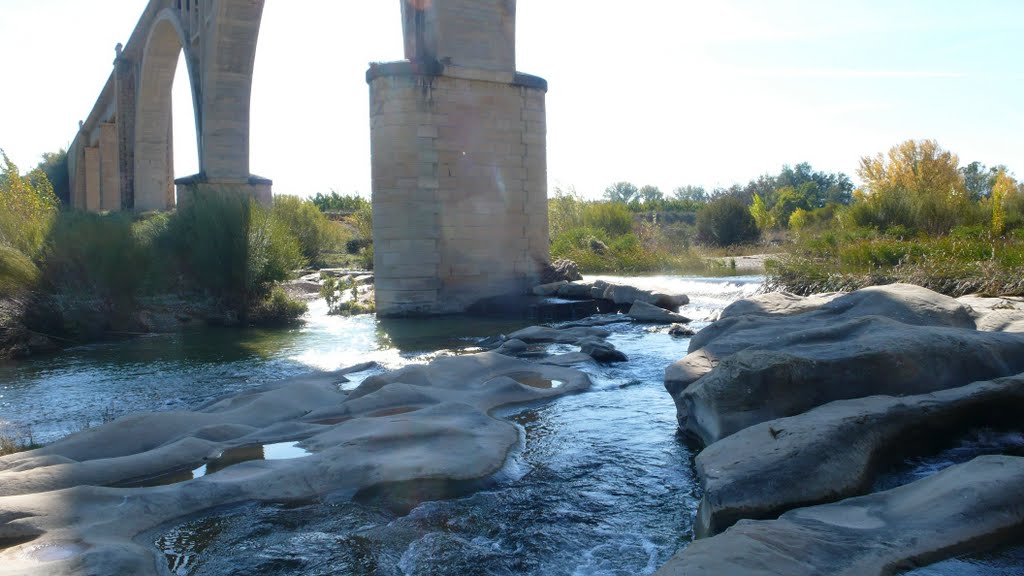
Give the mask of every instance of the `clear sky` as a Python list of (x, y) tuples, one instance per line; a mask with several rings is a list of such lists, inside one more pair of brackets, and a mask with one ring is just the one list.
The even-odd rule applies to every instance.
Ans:
[[(966, 162), (978, 160), (1024, 172), (1024, 0), (894, 0), (842, 1), (802, 0), (519, 0), (518, 5), (518, 69), (547, 78), (549, 179), (552, 186), (574, 186), (586, 196), (598, 196), (607, 185), (622, 180), (658, 186), (667, 193), (680, 185), (729, 186), (804, 160), (820, 170), (854, 173), (859, 159), (909, 138), (934, 138)], [(267, 0), (257, 57), (252, 110), (252, 170), (275, 181), (275, 192), (308, 195), (331, 189), (370, 194), (367, 63), (402, 58), (399, 0)], [(126, 42), (147, 0), (0, 0), (0, 51), (5, 65), (0, 87), (0, 145), (24, 170), (36, 164), (41, 153), (67, 146), (110, 73), (116, 42)], [(194, 133), (185, 75), (179, 70), (175, 90), (176, 174), (181, 177), (196, 172)]]

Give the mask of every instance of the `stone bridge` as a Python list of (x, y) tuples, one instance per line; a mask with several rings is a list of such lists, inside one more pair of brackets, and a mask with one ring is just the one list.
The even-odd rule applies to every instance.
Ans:
[[(549, 257), (547, 212), (545, 80), (515, 71), (515, 0), (400, 0), (406, 60), (371, 65), (369, 71), (375, 266), (379, 315), (460, 313), (478, 299), (519, 291), (537, 280)], [(265, 0), (150, 0), (126, 45), (118, 44), (111, 76), (68, 151), (73, 207), (93, 211), (170, 209), (190, 195), (211, 191), (243, 193), (269, 203), (272, 181), (252, 175), (249, 164), (250, 102), (256, 47)], [(172, 86), (178, 59), (186, 60), (194, 107), (200, 173), (174, 181), (172, 133)]]

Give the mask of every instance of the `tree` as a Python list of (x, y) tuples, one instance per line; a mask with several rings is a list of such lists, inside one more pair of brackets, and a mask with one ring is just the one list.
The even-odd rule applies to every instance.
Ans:
[(62, 148), (57, 152), (43, 153), (42, 160), (37, 167), (40, 172), (45, 174), (53, 189), (54, 193), (60, 201), (66, 206), (70, 206), (70, 180), (68, 168), (68, 155), (66, 150)]
[[(964, 178), (959, 169), (959, 160), (956, 155), (944, 150), (933, 140), (908, 140), (889, 149), (888, 155), (880, 153), (873, 157), (862, 157), (858, 173), (871, 195), (871, 201), (891, 205), (906, 205), (911, 225), (935, 234), (947, 232), (957, 223), (959, 216), (969, 208), (969, 199), (965, 186)], [(908, 225), (904, 221), (894, 224)]]
[(993, 236), (1001, 236), (1005, 230), (1005, 204), (1007, 200), (1017, 190), (1017, 183), (1012, 177), (1008, 176), (1005, 169), (1000, 169), (997, 173), (991, 190), (992, 212), (992, 225), (991, 227)]
[(637, 187), (631, 183), (622, 181), (614, 184), (608, 187), (604, 192), (604, 198), (609, 201), (628, 204), (638, 197), (639, 191)]
[(965, 188), (972, 201), (976, 201), (990, 197), (998, 174), (1000, 170), (1006, 170), (1005, 166), (997, 166), (989, 168), (980, 162), (974, 161), (959, 170), (964, 178)]
[(31, 258), (36, 257), (42, 249), (57, 212), (58, 201), (44, 172), (37, 168), (25, 176), (21, 175), (16, 165), (0, 149), (0, 158), (3, 164), (0, 176), (0, 244), (4, 244)]
[(759, 236), (758, 227), (746, 204), (741, 200), (733, 196), (725, 195), (717, 198), (698, 213), (696, 224), (698, 242), (719, 246), (726, 246), (755, 241)]
[(676, 188), (673, 192), (674, 199), (682, 201), (700, 203), (707, 203), (710, 199), (709, 195), (706, 191), (704, 187), (688, 185), (686, 186)]
[(759, 194), (754, 194), (750, 212), (759, 230), (763, 232), (771, 229), (775, 227), (775, 221), (770, 211)]
[(639, 197), (644, 204), (654, 203), (660, 201), (664, 198), (664, 195), (658, 187), (650, 185), (644, 185), (639, 191)]

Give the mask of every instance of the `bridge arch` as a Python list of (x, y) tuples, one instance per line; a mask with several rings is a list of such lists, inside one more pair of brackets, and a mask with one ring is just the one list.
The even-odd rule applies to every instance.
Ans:
[(202, 139), (200, 135), (202, 110), (194, 56), (179, 11), (169, 8), (161, 11), (154, 20), (148, 34), (139, 69), (139, 83), (135, 124), (136, 128), (134, 151), (135, 183), (134, 206), (136, 210), (167, 209), (175, 204), (173, 153), (172, 90), (179, 59), (184, 54), (186, 61), (196, 126), (197, 148), (202, 163)]

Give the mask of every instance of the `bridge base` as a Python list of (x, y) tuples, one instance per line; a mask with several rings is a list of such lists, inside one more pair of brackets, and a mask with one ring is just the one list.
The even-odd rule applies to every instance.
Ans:
[(226, 194), (252, 198), (262, 205), (268, 206), (272, 204), (272, 180), (252, 175), (247, 181), (211, 181), (203, 175), (195, 175), (175, 180), (177, 195), (177, 204), (179, 208), (185, 207), (196, 197), (219, 194)]
[(483, 298), (522, 291), (538, 282), (542, 269), (549, 259), (546, 175), (545, 81), (522, 74), (444, 66), (425, 73), (417, 64), (406, 61), (372, 66), (367, 75), (371, 96), (371, 144), (376, 305), (379, 316), (397, 316), (461, 313)]

